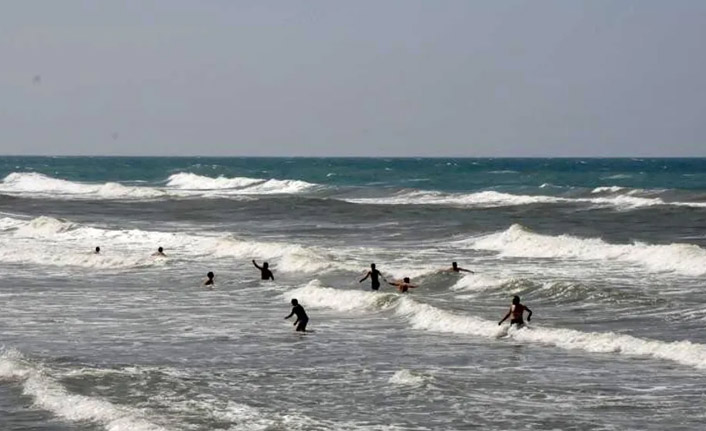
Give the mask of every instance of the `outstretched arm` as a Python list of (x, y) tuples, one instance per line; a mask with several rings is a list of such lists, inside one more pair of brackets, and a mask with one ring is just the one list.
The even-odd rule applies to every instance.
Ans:
[(510, 309), (500, 322), (497, 324), (500, 325), (511, 315), (511, 309)]
[(474, 271), (462, 268), (459, 268), (459, 271), (464, 272), (471, 273), (475, 273)]
[(294, 315), (294, 310), (292, 310), (292, 311), (289, 315), (284, 318), (284, 319), (288, 319)]
[(364, 277), (360, 280), (359, 279), (359, 283), (364, 281), (369, 277), (371, 273), (368, 271)]
[(262, 268), (258, 265), (254, 259), (252, 261), (253, 264), (256, 268), (261, 270)]

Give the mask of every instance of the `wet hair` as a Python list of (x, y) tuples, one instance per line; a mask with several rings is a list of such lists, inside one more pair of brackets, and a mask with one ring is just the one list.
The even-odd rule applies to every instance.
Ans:
[(458, 266), (457, 262), (453, 261), (455, 262), (452, 262), (452, 267), (456, 268)]
[(512, 303), (516, 305), (520, 303), (520, 297), (518, 296), (514, 296), (512, 300)]
[(100, 248), (98, 245), (95, 249), (95, 251), (96, 253), (100, 252)]
[(213, 279), (214, 278), (214, 274), (213, 272), (209, 272), (208, 271), (207, 276), (209, 279)]
[(409, 283), (410, 282), (410, 278), (408, 277), (404, 277), (403, 281), (406, 283)]
[(298, 300), (296, 299), (292, 299), (291, 302), (291, 304), (295, 306), (298, 305)]
[(370, 264), (371, 269), (375, 269), (376, 266), (375, 263), (371, 263), (371, 266)]
[(158, 247), (158, 252), (161, 252), (159, 253), (163, 252), (163, 247), (159, 246), (161, 247)]
[(263, 268), (268, 268), (269, 265), (268, 262), (263, 262)]

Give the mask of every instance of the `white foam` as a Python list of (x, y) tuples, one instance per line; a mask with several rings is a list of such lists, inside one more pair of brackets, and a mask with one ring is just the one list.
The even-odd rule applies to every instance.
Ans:
[(18, 351), (9, 351), (0, 355), (0, 380), (10, 380), (22, 382), (24, 394), (32, 397), (37, 406), (67, 420), (76, 422), (83, 421), (89, 421), (99, 423), (109, 431), (161, 431), (165, 429), (144, 419), (144, 414), (138, 410), (123, 406), (118, 406), (100, 398), (69, 393), (64, 387), (55, 380), (40, 366), (33, 366), (26, 361)]
[(706, 274), (706, 249), (690, 244), (651, 245), (637, 242), (630, 244), (610, 244), (598, 238), (581, 238), (569, 235), (550, 236), (535, 233), (517, 223), (504, 231), (464, 241), (469, 248), (498, 251), (501, 256), (547, 258), (562, 258), (586, 260), (616, 261), (640, 265), (652, 271), (661, 272), (675, 272), (687, 275), (698, 276)]
[(408, 296), (357, 291), (351, 291), (322, 287), (316, 282), (290, 292), (286, 297), (297, 297), (304, 306), (333, 308), (340, 311), (368, 310), (372, 311), (391, 310), (395, 316), (404, 318), (416, 329), (447, 333), (478, 336), (492, 339), (506, 336), (524, 342), (534, 342), (570, 350), (581, 350), (594, 353), (613, 353), (630, 356), (652, 357), (671, 361), (701, 369), (706, 369), (706, 345), (684, 341), (669, 342), (645, 339), (612, 332), (584, 332), (568, 329), (534, 326), (530, 329), (510, 329), (506, 326), (498, 326), (496, 322), (490, 321), (473, 316), (461, 315), (418, 302)]
[(431, 379), (431, 376), (420, 375), (411, 371), (407, 369), (401, 369), (396, 372), (389, 378), (388, 382), (392, 384), (406, 386), (419, 386), (423, 384), (428, 380)]
[(516, 195), (491, 191), (485, 191), (468, 194), (449, 194), (440, 192), (424, 191), (413, 191), (400, 193), (389, 197), (345, 199), (347, 201), (353, 203), (387, 205), (437, 205), (471, 207), (499, 207), (506, 206), (525, 205), (539, 203), (554, 203), (566, 201), (566, 199), (548, 196), (538, 195), (539, 196)]
[(114, 182), (100, 183), (87, 183), (64, 180), (33, 172), (17, 172), (7, 175), (0, 183), (0, 193), (30, 197), (58, 199), (128, 199), (188, 198), (199, 197), (211, 198), (218, 197), (234, 197), (246, 195), (293, 194), (314, 190), (322, 186), (298, 180), (261, 179), (242, 177), (229, 178), (223, 177), (212, 178), (191, 173), (179, 173), (170, 176), (165, 187), (135, 186), (127, 186)]
[(385, 197), (344, 199), (352, 203), (380, 205), (433, 205), (457, 207), (473, 207), (486, 208), (540, 204), (584, 204), (602, 207), (614, 207), (620, 210), (627, 210), (645, 207), (669, 205), (700, 208), (706, 206), (705, 202), (666, 202), (660, 198), (651, 198), (626, 195), (604, 196), (585, 198), (569, 198), (557, 196), (539, 195), (520, 195), (490, 191), (484, 191), (466, 194), (460, 193), (448, 193), (429, 191), (408, 191)]
[[(172, 257), (182, 258), (186, 257), (195, 258), (204, 257), (275, 260), (276, 269), (287, 272), (313, 272), (346, 267), (341, 263), (336, 261), (336, 257), (317, 248), (281, 242), (253, 241), (236, 238), (230, 235), (210, 232), (195, 234), (138, 230), (134, 229), (114, 230), (86, 226), (55, 218), (42, 216), (28, 221), (9, 218), (0, 218), (0, 261), (10, 263), (29, 263), (62, 266), (66, 265), (96, 268), (125, 268), (156, 265), (164, 265)], [(159, 245), (165, 248), (168, 259), (156, 259), (150, 255)], [(101, 246), (102, 250), (100, 254), (91, 253), (95, 246)]]
[(170, 176), (167, 182), (167, 186), (179, 189), (201, 190), (222, 189), (238, 189), (262, 182), (263, 180), (248, 178), (227, 178), (222, 176), (215, 178), (202, 176), (191, 173), (178, 173)]
[(616, 186), (602, 186), (604, 187), (599, 187), (595, 188), (590, 192), (594, 194), (601, 193), (616, 193), (621, 191), (625, 189), (624, 187)]
[(319, 280), (316, 279), (311, 281), (303, 287), (285, 293), (285, 297), (289, 300), (296, 298), (305, 305), (314, 307), (327, 308), (331, 308), (341, 311), (350, 311), (362, 309), (362, 310), (375, 311), (383, 310), (393, 306), (398, 299), (398, 295), (393, 293), (371, 292), (336, 289), (322, 286)]
[(487, 274), (479, 273), (473, 273), (471, 274), (465, 274), (455, 283), (450, 288), (451, 290), (470, 291), (482, 291), (496, 288), (512, 280), (498, 278)]
[(27, 195), (34, 195), (39, 197), (56, 198), (75, 198), (134, 199), (154, 198), (164, 196), (164, 192), (154, 188), (146, 187), (130, 187), (112, 182), (97, 184), (74, 182), (50, 177), (42, 174), (30, 172), (12, 173), (5, 177), (0, 185), (0, 193)]
[(311, 190), (320, 187), (314, 184), (303, 181), (297, 180), (261, 179), (243, 177), (228, 178), (222, 176), (215, 178), (197, 175), (192, 173), (180, 173), (169, 176), (167, 186), (175, 189), (196, 191), (201, 190), (218, 191), (224, 194), (295, 194)]

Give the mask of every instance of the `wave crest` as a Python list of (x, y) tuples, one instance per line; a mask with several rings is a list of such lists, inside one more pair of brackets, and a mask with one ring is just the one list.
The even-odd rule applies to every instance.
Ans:
[(26, 359), (16, 350), (5, 351), (0, 356), (0, 381), (9, 380), (21, 382), (24, 394), (30, 396), (37, 406), (65, 419), (76, 422), (83, 421), (89, 421), (102, 424), (110, 431), (166, 431), (162, 427), (151, 423), (145, 419), (140, 411), (123, 406), (116, 405), (104, 399), (70, 393), (57, 381), (46, 373), (41, 365), (34, 364)]
[(667, 245), (653, 245), (637, 242), (630, 244), (610, 244), (598, 238), (581, 238), (569, 235), (552, 236), (535, 233), (521, 225), (515, 224), (504, 231), (465, 241), (471, 248), (496, 251), (502, 256), (545, 258), (558, 258), (586, 260), (608, 260), (640, 265), (652, 271), (661, 272), (675, 272), (692, 276), (706, 275), (706, 250), (696, 245), (675, 243)]
[[(0, 219), (0, 261), (10, 263), (29, 263), (60, 266), (64, 265), (106, 269), (110, 268), (121, 269), (155, 265), (165, 265), (172, 258), (201, 258), (206, 257), (248, 259), (273, 259), (277, 270), (288, 272), (302, 272), (307, 273), (333, 269), (347, 269), (345, 265), (337, 261), (335, 257), (317, 248), (282, 242), (253, 241), (234, 237), (230, 235), (210, 232), (199, 234), (151, 231), (132, 229), (116, 230), (86, 226), (56, 218), (41, 216), (31, 220), (21, 220), (7, 217)], [(166, 259), (152, 257), (151, 253), (158, 246), (163, 246), (170, 258)], [(103, 250), (99, 255), (92, 252), (95, 245), (101, 246)]]
[[(427, 304), (418, 302), (411, 298), (403, 295), (344, 290), (323, 287), (317, 282), (289, 292), (286, 297), (296, 296), (300, 302), (307, 306), (331, 308), (342, 311), (351, 311), (362, 310), (375, 311), (390, 310), (396, 316), (407, 320), (413, 328), (437, 332), (476, 336), (493, 339), (507, 337), (524, 342), (532, 342), (556, 347), (568, 350), (581, 350), (593, 353), (612, 353), (630, 356), (636, 356), (667, 360), (701, 369), (706, 369), (706, 345), (684, 341), (669, 342), (645, 339), (611, 332), (586, 332), (570, 329), (543, 327), (535, 325), (530, 328), (517, 330), (512, 328), (498, 326), (497, 323), (473, 316), (461, 315)], [(381, 298), (390, 298), (380, 303)]]
[(191, 173), (178, 173), (170, 176), (167, 182), (167, 186), (174, 189), (195, 191), (200, 190), (220, 191), (224, 192), (228, 191), (234, 194), (294, 194), (312, 190), (319, 187), (318, 185), (299, 180), (260, 179), (244, 177), (239, 177), (229, 178), (221, 176), (216, 178), (203, 176)]
[(35, 172), (15, 172), (6, 176), (0, 184), (0, 193), (29, 197), (56, 199), (149, 199), (172, 198), (195, 198), (202, 197), (211, 198), (248, 195), (296, 194), (317, 190), (322, 186), (298, 180), (261, 179), (242, 177), (231, 178), (221, 177), (213, 178), (190, 173), (179, 173), (169, 176), (165, 187), (139, 186), (127, 186), (113, 181), (101, 184), (78, 182), (55, 178)]

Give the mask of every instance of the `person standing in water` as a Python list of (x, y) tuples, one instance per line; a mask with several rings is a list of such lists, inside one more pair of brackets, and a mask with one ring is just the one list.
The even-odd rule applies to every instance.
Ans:
[(208, 272), (207, 275), (207, 279), (204, 283), (204, 286), (214, 286), (215, 282), (214, 283), (214, 278), (215, 276), (213, 272)]
[(404, 277), (402, 281), (398, 281), (388, 282), (388, 284), (397, 288), (400, 293), (405, 293), (411, 288), (417, 288), (417, 286), (411, 284), (410, 282), (410, 278), (408, 277)]
[(527, 321), (531, 321), (532, 311), (527, 307), (520, 303), (520, 296), (514, 296), (512, 302), (511, 306), (508, 312), (498, 324), (501, 325), (507, 318), (511, 316), (510, 324), (512, 327), (513, 323), (518, 329), (524, 325), (523, 315), (526, 310), (528, 312)]
[(296, 332), (306, 332), (306, 327), (309, 319), (303, 307), (299, 304), (297, 299), (292, 299), (291, 303), (293, 307), (291, 313), (285, 317), (285, 320), (291, 317), (296, 314), (297, 318), (293, 325), (296, 326)]
[(163, 247), (160, 246), (155, 253), (152, 254), (152, 256), (162, 257), (166, 257), (166, 255), (163, 250)]
[(252, 262), (255, 267), (261, 271), (261, 280), (267, 280), (271, 279), (273, 281), (275, 280), (273, 274), (269, 268), (269, 266), (268, 262), (263, 262), (263, 266), (259, 266), (253, 258)]
[(461, 272), (474, 273), (473, 271), (463, 268), (459, 267), (456, 261), (452, 262), (452, 267), (447, 270), (447, 271), (456, 272)]
[(380, 289), (380, 284), (379, 277), (386, 281), (385, 277), (376, 269), (375, 263), (371, 263), (370, 268), (371, 268), (361, 280), (358, 281), (361, 283), (369, 277), (371, 278), (371, 286), (372, 290), (376, 291)]
[(95, 246), (95, 250), (94, 254), (100, 254), (100, 248), (98, 245), (96, 248)]

